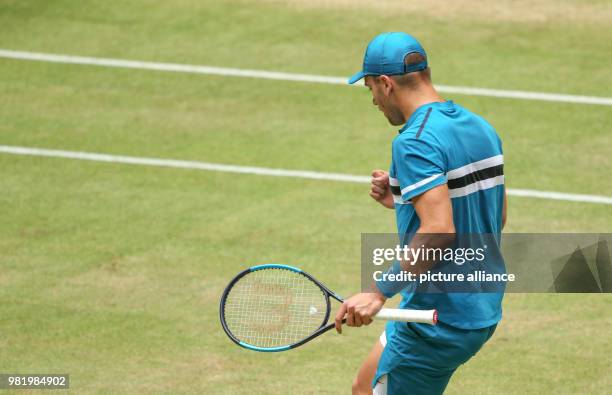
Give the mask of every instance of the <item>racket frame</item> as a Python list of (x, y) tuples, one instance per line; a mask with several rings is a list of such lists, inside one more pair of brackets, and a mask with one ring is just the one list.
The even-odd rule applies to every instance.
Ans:
[[(250, 267), (237, 274), (230, 282), (225, 289), (221, 297), (219, 313), (222, 327), (229, 338), (238, 345), (247, 349), (262, 352), (277, 352), (284, 351), (298, 347), (310, 341), (335, 327), (335, 322), (328, 323), (331, 312), (331, 306), (330, 297), (341, 303), (345, 302), (342, 297), (328, 288), (322, 283), (306, 272), (298, 268), (292, 266), (281, 264), (263, 264)], [(224, 315), (226, 301), (229, 294), (235, 284), (243, 277), (250, 273), (267, 269), (273, 269), (288, 270), (304, 276), (315, 284), (322, 292), (325, 297), (326, 305), (326, 309), (325, 316), (321, 324), (314, 332), (303, 339), (292, 344), (275, 347), (260, 347), (246, 343), (235, 337), (228, 327)], [(381, 309), (381, 318), (406, 322), (421, 322), (436, 325), (438, 318), (438, 312), (435, 310), (422, 311), (421, 317), (408, 320), (401, 317), (406, 315), (392, 311), (398, 309)], [(341, 321), (346, 324), (346, 317)]]
[[(309, 341), (328, 331), (334, 327), (335, 323), (327, 324), (331, 313), (331, 307), (330, 296), (341, 303), (345, 300), (342, 297), (332, 291), (309, 274), (298, 268), (282, 264), (263, 264), (250, 267), (237, 274), (230, 282), (225, 289), (221, 297), (219, 314), (222, 327), (225, 332), (232, 341), (240, 346), (251, 350), (263, 352), (277, 352), (292, 349), (304, 344)], [(225, 303), (230, 292), (235, 284), (243, 277), (250, 273), (265, 269), (273, 269), (288, 270), (304, 276), (320, 288), (325, 297), (326, 305), (325, 317), (317, 330), (305, 338), (293, 344), (276, 347), (260, 347), (246, 343), (235, 337), (228, 327), (224, 317)]]

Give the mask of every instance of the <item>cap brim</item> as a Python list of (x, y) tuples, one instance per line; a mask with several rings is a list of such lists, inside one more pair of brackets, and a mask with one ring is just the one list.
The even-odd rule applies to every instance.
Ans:
[(366, 74), (362, 71), (360, 71), (358, 72), (348, 79), (348, 84), (353, 84), (358, 81), (365, 77)]

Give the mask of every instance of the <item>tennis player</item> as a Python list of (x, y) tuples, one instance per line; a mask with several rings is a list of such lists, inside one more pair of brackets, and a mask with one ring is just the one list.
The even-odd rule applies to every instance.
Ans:
[[(490, 233), (499, 241), (506, 218), (506, 200), (504, 183), (502, 145), (494, 128), (481, 117), (454, 103), (443, 99), (433, 87), (426, 52), (416, 39), (406, 33), (392, 32), (378, 35), (369, 44), (365, 52), (362, 70), (349, 79), (350, 85), (363, 78), (373, 97), (373, 102), (393, 126), (402, 126), (392, 144), (392, 163), (389, 171), (373, 170), (370, 196), (385, 207), (395, 210), (399, 235)], [(414, 293), (403, 289), (400, 307), (410, 309), (438, 309), (438, 325), (388, 322), (384, 331), (363, 363), (353, 383), (353, 394), (397, 395), (402, 394), (442, 394), (457, 367), (472, 358), (492, 335), (501, 316), (502, 293)], [(342, 319), (346, 317), (348, 326), (368, 325), (387, 299), (397, 292), (377, 284), (374, 292), (360, 293), (346, 300), (336, 315), (336, 329), (341, 332)], [(420, 262), (415, 262), (418, 271)]]

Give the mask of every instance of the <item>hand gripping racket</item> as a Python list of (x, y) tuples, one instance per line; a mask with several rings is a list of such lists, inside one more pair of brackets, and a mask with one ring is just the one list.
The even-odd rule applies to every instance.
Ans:
[[(291, 266), (275, 264), (267, 264), (252, 267), (241, 272), (229, 283), (223, 293), (220, 304), (220, 321), (225, 332), (236, 344), (251, 350), (266, 352), (275, 352), (288, 350), (300, 346), (333, 328), (335, 323), (328, 323), (331, 311), (330, 297), (342, 303), (343, 299), (307, 273)], [(437, 310), (420, 310), (390, 309), (382, 308), (376, 316), (377, 319), (407, 322), (417, 322), (435, 325), (437, 321)]]

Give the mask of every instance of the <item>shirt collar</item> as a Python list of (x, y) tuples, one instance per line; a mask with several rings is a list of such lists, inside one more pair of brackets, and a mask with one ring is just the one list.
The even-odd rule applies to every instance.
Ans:
[(400, 134), (410, 127), (415, 121), (418, 115), (425, 110), (430, 107), (452, 107), (454, 103), (451, 99), (443, 102), (432, 102), (424, 104), (417, 108), (411, 115), (405, 124), (398, 132)]

